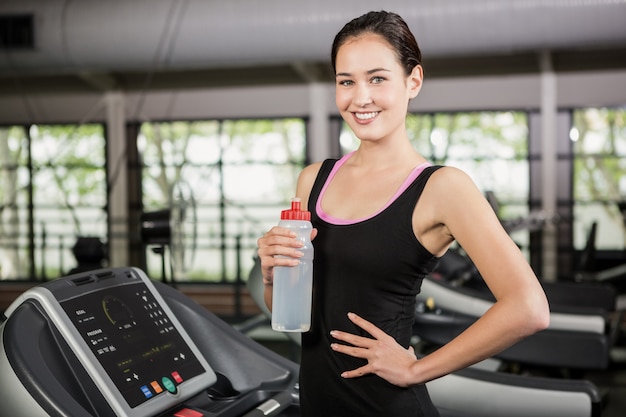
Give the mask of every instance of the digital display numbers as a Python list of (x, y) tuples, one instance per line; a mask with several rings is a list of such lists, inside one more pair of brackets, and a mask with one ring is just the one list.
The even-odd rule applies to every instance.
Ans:
[(136, 407), (165, 392), (177, 393), (178, 385), (206, 371), (197, 359), (170, 319), (143, 282), (137, 282), (132, 284), (110, 287), (61, 302), (62, 307), (87, 344), (130, 407)]

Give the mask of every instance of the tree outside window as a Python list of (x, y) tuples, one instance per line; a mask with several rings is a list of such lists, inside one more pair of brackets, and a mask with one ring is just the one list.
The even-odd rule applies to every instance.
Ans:
[(597, 227), (595, 244), (597, 249), (622, 251), (626, 246), (626, 154), (626, 109), (588, 108), (573, 110), (573, 124), (570, 132), (570, 136), (573, 152), (574, 245), (579, 250), (585, 247), (591, 224), (596, 223)]
[[(143, 164), (142, 186), (144, 211), (152, 211), (175, 206), (183, 201), (188, 208), (182, 237), (185, 253), (174, 250), (168, 256), (172, 277), (178, 281), (196, 280), (218, 282), (232, 281), (245, 277), (252, 266), (258, 237), (278, 221), (281, 209), (286, 207), (295, 190), (297, 177), (305, 162), (305, 125), (303, 119), (255, 119), (251, 120), (236, 120), (182, 121), (144, 124), (141, 128), (138, 145)], [(153, 276), (159, 276), (163, 259), (161, 255), (148, 250), (148, 272)]]
[(106, 240), (107, 223), (106, 208), (107, 197), (106, 190), (105, 142), (102, 125), (44, 125), (18, 126), (0, 129), (0, 176), (2, 183), (0, 190), (1, 207), (0, 228), (0, 257), (2, 268), (0, 272), (3, 279), (53, 279), (64, 274), (77, 263), (69, 250), (80, 236), (93, 236)]

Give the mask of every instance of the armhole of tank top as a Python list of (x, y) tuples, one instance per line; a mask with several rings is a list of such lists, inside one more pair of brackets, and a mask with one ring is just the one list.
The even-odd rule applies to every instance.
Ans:
[[(329, 158), (323, 161), (321, 166), (318, 172), (312, 187), (311, 192), (309, 199), (308, 210), (312, 212), (317, 212), (317, 205), (321, 192), (327, 181), (328, 176), (339, 159)], [(311, 197), (313, 197), (314, 201), (312, 206)]]

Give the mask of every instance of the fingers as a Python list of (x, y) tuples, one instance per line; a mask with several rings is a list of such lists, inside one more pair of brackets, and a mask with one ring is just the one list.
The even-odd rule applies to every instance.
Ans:
[[(338, 343), (332, 343), (331, 348), (336, 352), (342, 353), (350, 356), (367, 360), (368, 358), (368, 349), (362, 347), (350, 346)], [(367, 364), (354, 370), (346, 371), (341, 374), (341, 377), (346, 378), (355, 378), (363, 376), (372, 372), (369, 362)], [(351, 343), (349, 340), (356, 340), (359, 336), (349, 337), (351, 335), (341, 332), (334, 331), (330, 334), (339, 340), (345, 341)], [(365, 339), (364, 337), (359, 339)]]
[(350, 344), (351, 346), (340, 344), (335, 344), (331, 345), (333, 348), (338, 347), (335, 350), (352, 355), (352, 356), (363, 357), (357, 355), (357, 351), (352, 349), (361, 349), (359, 350), (368, 349), (374, 346), (375, 340), (370, 338), (360, 336), (350, 333), (334, 330), (329, 334), (334, 338), (340, 341)]
[(338, 343), (332, 343), (331, 347), (334, 351), (355, 357), (364, 359), (368, 359), (368, 352), (367, 341), (368, 339), (353, 335), (341, 332), (334, 331), (330, 334), (336, 339), (351, 344), (347, 345)]
[(366, 320), (354, 313), (350, 312), (347, 316), (351, 321), (376, 339), (384, 338), (388, 335), (372, 323)]
[[(377, 340), (384, 340), (391, 337), (372, 323), (366, 320), (354, 313), (350, 312), (347, 315), (352, 322), (372, 336), (373, 338), (364, 337), (349, 333), (335, 330), (331, 331), (331, 336), (338, 340), (348, 343), (353, 346), (359, 348), (369, 349), (373, 347)], [(350, 352), (341, 350), (343, 353), (347, 353), (353, 356), (362, 357), (355, 355), (351, 350)]]
[(278, 226), (274, 226), (261, 237), (257, 241), (258, 246), (262, 249), (262, 248), (279, 244), (290, 246), (296, 246), (298, 242), (295, 239), (297, 235), (295, 232), (287, 228), (282, 227)]
[(398, 344), (396, 340), (373, 324), (353, 313), (347, 314), (351, 321), (374, 337), (365, 337), (350, 333), (336, 330), (331, 331), (331, 336), (336, 339), (339, 343), (331, 343), (331, 350), (353, 357), (365, 360), (366, 364), (358, 368), (341, 373), (342, 378), (354, 378), (369, 374), (375, 374), (393, 384), (400, 386), (409, 386), (412, 382), (410, 369), (417, 359), (412, 346), (405, 348)]
[[(376, 339), (374, 339), (336, 330), (332, 330), (330, 335), (337, 340), (346, 343), (332, 343), (331, 347), (334, 351), (345, 354), (350, 356), (367, 360), (368, 364), (360, 368), (342, 373), (342, 377), (348, 378), (352, 378), (365, 375), (372, 372), (371, 365), (369, 362), (372, 358), (373, 350), (378, 342)], [(381, 331), (373, 324), (353, 313), (348, 313), (349, 319), (369, 333), (382, 333), (382, 337), (386, 334)]]
[(283, 227), (275, 226), (257, 240), (258, 249), (257, 253), (261, 262), (261, 270), (264, 280), (268, 284), (272, 282), (273, 272), (273, 268), (277, 266), (296, 266), (299, 262), (298, 258), (302, 257), (303, 253), (299, 249), (303, 243), (296, 239), (296, 233), (289, 229)]
[(370, 365), (369, 364), (362, 367), (349, 371), (345, 371), (341, 373), (341, 377), (344, 378), (356, 378), (361, 377), (368, 374), (373, 372), (369, 369)]

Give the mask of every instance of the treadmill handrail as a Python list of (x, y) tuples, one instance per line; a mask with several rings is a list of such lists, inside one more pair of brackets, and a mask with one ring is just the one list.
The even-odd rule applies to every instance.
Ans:
[(601, 399), (597, 387), (588, 380), (565, 380), (509, 374), (472, 368), (468, 368), (426, 383), (433, 402), (439, 407), (455, 411), (463, 411), (464, 417), (526, 417), (530, 416), (547, 417), (596, 417), (601, 415)]
[[(427, 278), (423, 280), (420, 294), (418, 294), (418, 300), (425, 300), (431, 297), (434, 301), (436, 306), (472, 316), (479, 317), (492, 307), (494, 303), (480, 298), (463, 293), (460, 289), (454, 288), (440, 282)], [(602, 334), (606, 333), (606, 318), (598, 314), (574, 314), (555, 312), (551, 312), (549, 329), (556, 330), (560, 330), (583, 331)]]

